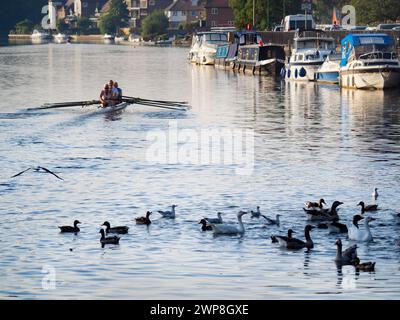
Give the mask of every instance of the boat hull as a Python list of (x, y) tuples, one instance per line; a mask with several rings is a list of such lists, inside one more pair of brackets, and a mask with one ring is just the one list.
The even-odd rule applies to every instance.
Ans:
[(100, 106), (99, 108), (101, 113), (103, 113), (114, 112), (123, 110), (130, 104), (126, 102), (123, 102), (112, 106), (102, 107)]
[(341, 87), (347, 88), (362, 89), (385, 89), (399, 87), (400, 85), (400, 67), (376, 67), (354, 68), (350, 69), (345, 67), (341, 69), (340, 74), (340, 83)]
[(318, 63), (312, 64), (292, 64), (286, 65), (285, 70), (285, 79), (287, 80), (302, 81), (315, 81), (315, 75), (318, 70), (318, 69), (322, 64), (322, 62)]

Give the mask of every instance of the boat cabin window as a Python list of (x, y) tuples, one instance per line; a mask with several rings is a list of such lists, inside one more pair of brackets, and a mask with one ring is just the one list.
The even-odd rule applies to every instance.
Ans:
[(334, 41), (323, 41), (315, 39), (310, 39), (312, 40), (297, 41), (296, 49), (305, 49), (307, 48), (314, 49), (328, 50), (335, 49), (335, 46)]
[(242, 45), (257, 44), (260, 42), (261, 38), (262, 37), (258, 34), (251, 33), (247, 34), (244, 34), (240, 35), (239, 44)]
[(393, 58), (394, 47), (390, 45), (374, 44), (372, 45), (364, 45), (356, 46), (355, 49), (356, 56), (360, 58), (361, 59), (393, 59)]
[(218, 33), (213, 33), (209, 34), (204, 34), (202, 37), (203, 42), (227, 42), (227, 36), (226, 34)]

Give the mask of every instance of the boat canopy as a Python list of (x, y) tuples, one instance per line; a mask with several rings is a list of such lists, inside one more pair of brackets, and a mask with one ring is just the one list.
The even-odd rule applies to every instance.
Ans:
[(393, 46), (393, 41), (391, 37), (387, 34), (349, 34), (341, 40), (341, 60), (340, 65), (343, 66), (347, 65), (348, 60), (353, 51), (358, 47), (361, 49), (367, 49), (367, 51), (385, 51), (389, 47)]

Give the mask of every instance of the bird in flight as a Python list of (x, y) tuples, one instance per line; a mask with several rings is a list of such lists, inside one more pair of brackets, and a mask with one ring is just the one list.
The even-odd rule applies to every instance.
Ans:
[(48, 169), (40, 166), (39, 166), (35, 168), (31, 167), (16, 174), (11, 177), (12, 178), (19, 176), (28, 171), (32, 169), (33, 170), (37, 172), (44, 172), (49, 173), (53, 175), (57, 178), (61, 180), (64, 180), (56, 174)]

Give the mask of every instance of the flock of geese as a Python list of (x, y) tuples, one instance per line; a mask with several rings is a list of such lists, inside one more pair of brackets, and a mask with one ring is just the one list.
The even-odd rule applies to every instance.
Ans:
[[(325, 202), (323, 198), (316, 202), (307, 201), (303, 209), (307, 215), (309, 221), (318, 222), (317, 226), (307, 224), (304, 229), (304, 234), (305, 240), (301, 240), (293, 237), (294, 230), (289, 229), (286, 235), (275, 235), (271, 236), (272, 243), (279, 243), (280, 246), (287, 249), (300, 249), (304, 248), (309, 249), (313, 248), (314, 244), (311, 238), (311, 230), (315, 228), (322, 229), (328, 229), (330, 234), (347, 233), (349, 240), (361, 242), (366, 242), (373, 241), (373, 237), (369, 226), (370, 222), (376, 220), (370, 216), (365, 216), (365, 213), (378, 210), (378, 204), (366, 205), (362, 201), (357, 205), (361, 207), (361, 213), (354, 215), (352, 222), (348, 225), (339, 223), (338, 208), (343, 203), (338, 201), (334, 201), (330, 208), (324, 208)], [(245, 233), (245, 228), (242, 219), (243, 215), (249, 214), (245, 211), (239, 211), (237, 215), (238, 224), (225, 223), (222, 217), (222, 213), (218, 212), (216, 218), (203, 217), (199, 222), (202, 231), (212, 231), (217, 235), (241, 235)], [(375, 266), (375, 262), (367, 262), (361, 263), (357, 255), (357, 243), (343, 251), (341, 239), (339, 239), (334, 243), (337, 247), (335, 261), (342, 265), (349, 264), (355, 266), (356, 270), (373, 271)], [(109, 244), (118, 244), (120, 240), (120, 236), (108, 236), (108, 234), (124, 234), (128, 233), (129, 227), (125, 226), (120, 226), (112, 227), (107, 220), (102, 225), (100, 241), (102, 245)], [(252, 218), (263, 218), (266, 225), (280, 225), (280, 216), (278, 213), (275, 219), (270, 218), (262, 214), (258, 205), (255, 211), (250, 211)], [(76, 233), (80, 231), (78, 225), (81, 221), (75, 220), (73, 226), (63, 226), (59, 227), (62, 232)], [(163, 211), (156, 211), (164, 218), (174, 219), (176, 215), (175, 209), (178, 205), (172, 205), (171, 210)], [(150, 216), (153, 212), (147, 211), (146, 216), (135, 218), (136, 224), (148, 225), (151, 224)], [(374, 188), (373, 197), (376, 200), (378, 196), (377, 188)], [(361, 229), (358, 223), (364, 219), (364, 227)], [(400, 221), (400, 214), (396, 214), (394, 217)]]

